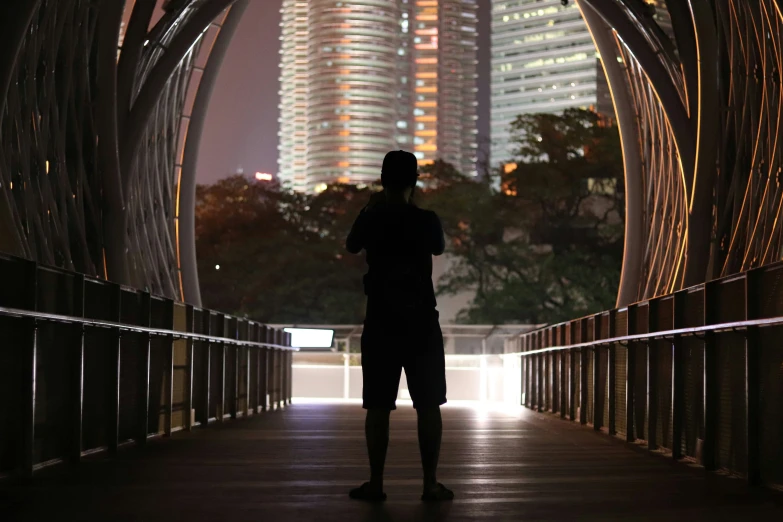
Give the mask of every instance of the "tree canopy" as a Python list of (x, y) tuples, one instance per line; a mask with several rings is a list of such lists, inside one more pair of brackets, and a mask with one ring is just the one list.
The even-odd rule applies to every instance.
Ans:
[[(451, 268), (436, 284), (440, 296), (475, 291), (475, 298), (457, 319), (463, 323), (538, 323), (562, 321), (614, 306), (623, 252), (624, 194), (621, 152), (617, 130), (589, 110), (569, 110), (561, 115), (541, 114), (519, 116), (512, 126), (516, 148), (514, 164), (487, 171), (481, 178), (467, 177), (442, 160), (421, 169), (421, 186), (415, 197), (417, 205), (437, 211), (447, 236), (447, 254), (453, 257)], [(204, 305), (274, 323), (361, 323), (364, 311), (362, 276), (365, 271), (364, 257), (345, 253), (344, 241), (356, 216), (373, 190), (338, 183), (315, 195), (293, 193), (273, 183), (260, 183), (237, 175), (197, 189), (197, 250)]]
[(623, 252), (624, 210), (624, 192), (621, 150), (617, 130), (591, 111), (572, 109), (560, 114), (536, 114), (519, 116), (512, 125), (516, 158), (514, 162), (490, 172), (488, 183), (471, 192), (474, 196), (457, 224), (459, 232), (452, 236), (452, 253), (458, 261), (440, 282), (440, 294), (454, 294), (475, 288), (475, 300), (460, 315), (461, 321), (499, 323), (512, 322), (552, 323), (613, 307), (616, 298)]

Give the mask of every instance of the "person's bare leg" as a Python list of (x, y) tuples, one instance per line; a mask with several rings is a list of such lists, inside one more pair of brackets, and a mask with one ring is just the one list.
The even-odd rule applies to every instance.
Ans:
[(431, 498), (431, 500), (450, 500), (454, 494), (438, 483), (436, 478), (442, 435), (442, 418), (439, 406), (417, 409), (418, 429), (418, 438), (424, 477), (423, 490), (425, 496), (434, 494), (437, 498)]
[(373, 491), (383, 492), (383, 477), (386, 457), (389, 440), (389, 428), (390, 410), (386, 409), (368, 409), (365, 424), (365, 434), (370, 463), (371, 473), (370, 486)]

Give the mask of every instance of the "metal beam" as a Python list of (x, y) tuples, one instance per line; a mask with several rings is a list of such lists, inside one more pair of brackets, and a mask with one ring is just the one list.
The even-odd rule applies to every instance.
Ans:
[(580, 1), (578, 3), (596, 47), (603, 58), (601, 63), (607, 78), (615, 110), (621, 140), (624, 168), (626, 216), (623, 262), (616, 306), (620, 308), (635, 302), (640, 298), (639, 291), (641, 282), (645, 243), (644, 222), (645, 207), (643, 194), (642, 157), (637, 131), (639, 125), (628, 88), (624, 67), (616, 60), (617, 52), (616, 42), (610, 28), (588, 2)]
[(159, 99), (159, 95), (184, 56), (191, 48), (203, 32), (218, 15), (233, 4), (235, 0), (207, 0), (199, 7), (197, 12), (187, 21), (185, 27), (176, 35), (164, 54), (151, 71), (137, 97), (122, 133), (123, 146), (120, 155), (120, 165), (123, 183), (123, 188), (126, 192), (129, 188), (135, 158), (141, 145), (141, 140), (149, 120)]
[(249, 0), (238, 0), (230, 9), (211, 52), (208, 63), (203, 71), (188, 127), (183, 159), (180, 193), (179, 240), (180, 258), (180, 269), (182, 273), (185, 301), (197, 306), (202, 306), (197, 264), (195, 235), (196, 174), (203, 131), (206, 121), (206, 114), (225, 55), (241, 19), (249, 4)]

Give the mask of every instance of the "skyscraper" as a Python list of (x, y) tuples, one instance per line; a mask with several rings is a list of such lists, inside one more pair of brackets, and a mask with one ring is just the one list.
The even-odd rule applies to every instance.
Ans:
[(564, 7), (559, 0), (542, 1), (536, 0), (493, 0), (492, 7), (491, 135), (491, 160), (494, 165), (511, 160), (510, 124), (519, 114), (548, 112), (557, 113), (571, 107), (594, 107), (597, 103), (597, 77), (602, 73), (596, 59), (595, 47), (577, 5), (573, 1)]
[(381, 161), (387, 151), (400, 148), (412, 150), (423, 165), (441, 158), (454, 164), (464, 172), (475, 173), (476, 153), (476, 0), (284, 0), (283, 9), (281, 63), (280, 178), (298, 191), (318, 190), (333, 182), (365, 184), (378, 180)]
[[(591, 108), (604, 115), (613, 116), (614, 112), (611, 97), (598, 54), (577, 4), (572, 0), (565, 5), (559, 0), (492, 0), (492, 22), (491, 123), (491, 160), (493, 164), (505, 163), (513, 157), (513, 147), (510, 143), (510, 124), (519, 114), (540, 113), (558, 113), (568, 108)], [(644, 0), (655, 9), (655, 19), (666, 32), (671, 32), (671, 24), (664, 0)]]

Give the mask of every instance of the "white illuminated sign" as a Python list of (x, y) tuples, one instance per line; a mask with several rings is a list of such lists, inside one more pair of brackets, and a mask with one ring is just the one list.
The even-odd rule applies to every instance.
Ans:
[(334, 330), (318, 329), (290, 328), (285, 328), (284, 331), (291, 334), (291, 346), (297, 348), (331, 348), (334, 334)]

